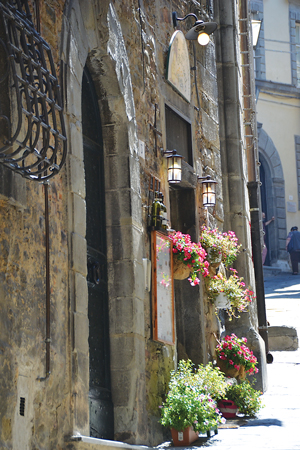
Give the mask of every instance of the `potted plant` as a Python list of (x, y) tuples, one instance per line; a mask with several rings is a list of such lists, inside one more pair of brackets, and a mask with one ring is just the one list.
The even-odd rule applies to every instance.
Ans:
[(233, 273), (227, 278), (220, 273), (212, 277), (208, 277), (206, 285), (207, 290), (208, 298), (213, 304), (216, 304), (217, 298), (220, 294), (224, 294), (227, 298), (229, 303), (225, 307), (231, 319), (236, 316), (236, 312), (243, 312), (247, 310), (247, 306), (252, 302), (255, 297), (253, 291), (245, 287), (245, 284), (242, 277), (238, 277), (236, 269), (230, 269)]
[(208, 254), (208, 258), (211, 264), (222, 262), (226, 266), (224, 267), (229, 267), (235, 260), (237, 256), (240, 251), (241, 245), (238, 244), (238, 240), (234, 232), (230, 231), (222, 233), (217, 228), (213, 229), (203, 226), (200, 239), (201, 244)]
[[(248, 380), (244, 380), (239, 383), (233, 383), (229, 384), (226, 393), (226, 400), (223, 402), (230, 401), (235, 404), (238, 409), (239, 413), (248, 416), (253, 416), (263, 407), (261, 398), (262, 392), (253, 388)], [(222, 409), (222, 405), (218, 403), (218, 406)]]
[(251, 375), (258, 373), (257, 360), (252, 351), (246, 346), (247, 340), (245, 337), (239, 338), (234, 334), (232, 332), (231, 336), (227, 335), (220, 341), (218, 343), (216, 347), (217, 363), (220, 368), (227, 376), (234, 377), (245, 378), (246, 374)]
[[(197, 439), (199, 432), (203, 433), (213, 429), (217, 430), (218, 424), (225, 423), (217, 407), (217, 404), (210, 394), (199, 373), (193, 370), (193, 364), (189, 359), (188, 361), (180, 360), (177, 371), (172, 371), (169, 385), (169, 389), (165, 401), (161, 407), (161, 416), (160, 423), (171, 428), (174, 445), (186, 445)], [(193, 438), (188, 443), (183, 439), (187, 436)]]
[[(180, 232), (177, 232), (170, 236), (173, 242), (173, 270), (175, 279), (183, 279), (189, 276), (188, 280), (192, 286), (199, 284), (200, 280), (199, 278), (200, 274), (207, 277), (209, 263), (205, 260), (206, 254), (200, 243), (196, 243), (192, 242), (189, 234), (184, 234)], [(186, 273), (182, 274), (184, 270)]]

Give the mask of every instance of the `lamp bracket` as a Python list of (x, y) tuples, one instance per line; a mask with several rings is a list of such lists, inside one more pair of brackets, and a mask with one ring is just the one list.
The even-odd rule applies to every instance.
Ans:
[(193, 13), (191, 13), (187, 14), (184, 18), (179, 18), (178, 19), (177, 14), (176, 12), (172, 12), (172, 19), (174, 28), (176, 28), (177, 24), (177, 21), (183, 21), (187, 19), (185, 18), (192, 16), (190, 17), (194, 17), (196, 22), (198, 21), (198, 20), (197, 16)]

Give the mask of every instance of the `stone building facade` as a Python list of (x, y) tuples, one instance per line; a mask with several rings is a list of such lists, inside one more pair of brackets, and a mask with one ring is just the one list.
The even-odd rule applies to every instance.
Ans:
[[(60, 81), (67, 141), (67, 158), (63, 168), (46, 184), (27, 179), (1, 165), (0, 232), (1, 265), (0, 304), (0, 394), (1, 447), (9, 449), (90, 449), (104, 445), (100, 437), (135, 444), (155, 445), (163, 440), (165, 431), (159, 423), (159, 408), (167, 387), (169, 374), (179, 358), (190, 358), (195, 364), (206, 363), (212, 358), (215, 341), (214, 334), (220, 331), (213, 308), (206, 300), (203, 283), (192, 288), (186, 280), (174, 282), (176, 328), (174, 345), (153, 340), (151, 290), (145, 280), (145, 262), (151, 261), (151, 236), (149, 232), (149, 218), (155, 183), (160, 183), (171, 227), (198, 239), (201, 224), (235, 230), (245, 250), (238, 258), (239, 272), (254, 287), (254, 275), (251, 254), (246, 159), (240, 148), (242, 115), (239, 108), (240, 84), (237, 67), (240, 62), (235, 55), (238, 18), (237, 1), (117, 0), (45, 0), (28, 1), (33, 17), (33, 24), (50, 46)], [(172, 10), (182, 17), (191, 12), (206, 21), (214, 20), (214, 15), (222, 22), (223, 34), (217, 31), (206, 48), (188, 42), (190, 97), (189, 101), (166, 81), (169, 45), (174, 32)], [(175, 186), (168, 185), (166, 159), (162, 152), (168, 149), (168, 140), (180, 138), (177, 127), (189, 136), (181, 183)], [(210, 175), (218, 182), (216, 207), (204, 210), (198, 177)], [(242, 322), (245, 329), (251, 329), (258, 342), (256, 309), (254, 305)], [(49, 241), (49, 271), (47, 276), (46, 191), (48, 195)], [(188, 20), (177, 27), (185, 33), (192, 26)], [(225, 69), (230, 66), (235, 74), (226, 81)], [(230, 125), (239, 129), (231, 142)], [(229, 85), (236, 92), (235, 103), (230, 98)], [(46, 291), (50, 282), (50, 303), (47, 308)]]

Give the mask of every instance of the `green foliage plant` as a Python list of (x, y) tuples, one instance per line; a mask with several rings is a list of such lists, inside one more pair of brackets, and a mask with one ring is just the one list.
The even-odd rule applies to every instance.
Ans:
[(216, 260), (221, 256), (222, 261), (225, 266), (226, 267), (230, 266), (235, 260), (240, 251), (241, 247), (242, 246), (238, 244), (238, 240), (234, 232), (230, 231), (222, 233), (217, 229), (211, 229), (208, 227), (203, 226), (201, 233), (200, 242), (203, 248), (207, 251), (210, 249), (210, 257), (212, 261)]
[(214, 367), (210, 361), (207, 365), (199, 365), (196, 374), (199, 384), (202, 384), (202, 388), (203, 392), (208, 392), (212, 398), (216, 401), (220, 400), (220, 399), (224, 398), (226, 392), (227, 386), (227, 382), (224, 374), (220, 371), (219, 367)]
[[(171, 377), (169, 385), (169, 390), (166, 399), (161, 408), (161, 417), (160, 422), (162, 425), (182, 431), (188, 427), (192, 426), (194, 431), (203, 433), (209, 430), (217, 428), (220, 423), (225, 423), (217, 407), (216, 401), (213, 399), (208, 390), (208, 386), (201, 377), (202, 369), (199, 372), (194, 370), (193, 363), (189, 360), (187, 361), (181, 360), (178, 365), (178, 369), (171, 372)], [(205, 378), (207, 382), (209, 377)]]
[(263, 407), (261, 398), (262, 392), (258, 390), (254, 389), (248, 380), (244, 380), (238, 384), (229, 384), (226, 393), (226, 399), (234, 402), (238, 408), (239, 413), (252, 417), (256, 415), (261, 408)]
[(236, 315), (237, 313), (247, 311), (247, 306), (252, 302), (255, 297), (253, 291), (245, 287), (245, 283), (243, 282), (243, 278), (238, 277), (236, 269), (230, 269), (232, 273), (228, 279), (220, 273), (212, 277), (207, 277), (206, 284), (208, 299), (213, 303), (215, 302), (217, 297), (220, 293), (224, 293), (230, 302), (230, 307), (226, 309), (230, 320), (234, 317), (240, 317)]

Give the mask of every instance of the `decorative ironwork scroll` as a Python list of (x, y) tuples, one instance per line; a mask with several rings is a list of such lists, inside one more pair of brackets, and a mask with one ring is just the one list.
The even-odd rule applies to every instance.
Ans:
[[(60, 90), (50, 47), (35, 29), (32, 20), (27, 0), (0, 0), (0, 94), (0, 148), (0, 162), (5, 166), (32, 180), (41, 181), (51, 178), (61, 170), (66, 158), (66, 136)], [(6, 100), (4, 92), (8, 92)]]

